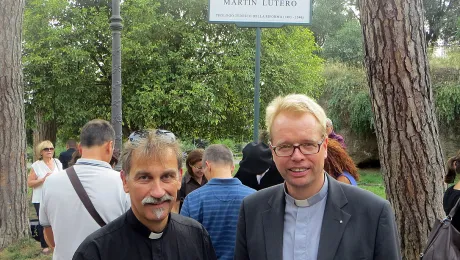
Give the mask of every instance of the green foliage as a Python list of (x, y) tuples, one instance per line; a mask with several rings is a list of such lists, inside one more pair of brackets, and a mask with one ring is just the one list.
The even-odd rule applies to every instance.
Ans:
[[(146, 0), (125, 0), (121, 7), (123, 22), (122, 40), (123, 130), (125, 134), (141, 128), (161, 128), (171, 130), (182, 139), (202, 138), (211, 139), (224, 138), (248, 139), (252, 131), (253, 110), (254, 50), (255, 29), (238, 28), (233, 25), (207, 23), (207, 0), (182, 1), (178, 0), (162, 0), (154, 2)], [(35, 111), (43, 111), (46, 118), (57, 120), (60, 140), (78, 135), (79, 129), (84, 123), (93, 118), (110, 119), (111, 81), (110, 29), (107, 22), (111, 14), (106, 2), (53, 0), (47, 1), (29, 0), (26, 8), (24, 46), (25, 81), (27, 86), (27, 110), (28, 128), (33, 127)], [(299, 27), (263, 30), (261, 78), (261, 114), (269, 101), (278, 95), (296, 92), (318, 97), (324, 82), (321, 75), (322, 60), (312, 53), (317, 51), (312, 34), (308, 29)]]
[(324, 44), (322, 54), (327, 60), (331, 60), (335, 61), (342, 62), (352, 65), (357, 65), (362, 66), (364, 57), (363, 46), (363, 37), (361, 28), (360, 24), (358, 20), (353, 19), (347, 22), (335, 33), (328, 37)]
[[(124, 76), (124, 91), (133, 95), (124, 95), (124, 105), (125, 126), (133, 130), (146, 125), (153, 127), (159, 127), (171, 130), (183, 138), (194, 138), (198, 137), (210, 139), (222, 137), (245, 137), (250, 135), (252, 129), (254, 42), (255, 34), (253, 29), (238, 28), (233, 25), (217, 25), (207, 23), (206, 1), (196, 1), (186, 2), (174, 0), (172, 1), (159, 1), (157, 5), (152, 5), (147, 1), (125, 1), (123, 5), (125, 20), (124, 56), (123, 60)], [(315, 49), (311, 32), (303, 28), (285, 29), (264, 30), (261, 80), (264, 84), (261, 91), (262, 109), (273, 97), (283, 93), (297, 92), (308, 93), (321, 84), (320, 72), (322, 60), (311, 54)]]
[[(329, 117), (333, 120), (335, 128), (348, 127), (355, 133), (360, 134), (371, 134), (374, 128), (373, 121), (372, 107), (368, 91), (367, 80), (363, 68), (350, 66), (340, 63), (327, 63), (325, 67), (324, 76), (326, 80), (324, 91), (320, 99), (323, 103)], [(446, 51), (446, 56), (433, 58), (430, 59), (430, 70), (438, 122), (441, 127), (460, 127), (458, 124), (460, 117), (460, 49), (456, 48), (451, 48)]]
[(339, 129), (342, 127), (350, 127), (353, 132), (360, 134), (373, 132), (373, 121), (372, 108), (369, 96), (367, 82), (363, 68), (354, 67), (339, 63), (327, 63), (325, 67), (324, 75), (326, 79), (325, 87), (322, 98), (328, 116), (334, 123), (334, 128)]
[(443, 1), (423, 0), (423, 2), (425, 13), (424, 17), (426, 21), (426, 35), (427, 43), (431, 45), (435, 45), (439, 39), (445, 40), (445, 43), (459, 42), (460, 38), (458, 34), (460, 27), (459, 19), (460, 7), (460, 1)]
[(314, 33), (316, 39), (316, 43), (321, 47), (326, 42), (328, 37), (335, 34), (341, 27), (341, 25), (345, 24), (347, 20), (354, 18), (354, 14), (350, 6), (354, 5), (354, 1), (344, 0), (318, 0), (313, 2), (312, 23), (311, 28)]
[(180, 140), (181, 148), (182, 151), (188, 153), (193, 150), (196, 149), (196, 146), (191, 142), (187, 140)]
[(460, 117), (460, 84), (449, 84), (442, 86), (438, 86), (435, 91), (436, 99), (436, 108), (438, 117), (438, 121), (440, 125), (451, 126), (454, 121), (458, 121)]
[(460, 127), (457, 122), (459, 121), (460, 117), (460, 48), (450, 48), (445, 51), (445, 56), (433, 58), (430, 60), (431, 70), (431, 75), (434, 92), (436, 100), (436, 109), (439, 125), (443, 127)]
[(265, 94), (262, 100), (262, 107), (266, 107), (267, 103), (280, 94), (299, 93), (305, 94), (315, 98), (319, 97), (324, 83), (324, 79), (321, 74), (323, 71), (323, 60), (313, 53), (318, 51), (317, 47), (314, 43), (314, 37), (311, 31), (305, 28), (299, 27), (287, 27), (280, 29), (271, 29), (263, 31), (262, 51), (262, 59), (261, 66), (263, 69), (261, 75), (261, 81), (265, 83), (261, 88), (261, 92)]
[(350, 127), (358, 133), (368, 133), (374, 129), (372, 106), (368, 91), (364, 89), (365, 90), (360, 90), (356, 92), (356, 93), (350, 101), (350, 106), (349, 104), (350, 112)]
[(235, 147), (235, 142), (233, 140), (229, 139), (217, 139), (212, 142), (212, 144), (222, 144), (226, 146), (231, 150), (233, 151), (231, 152), (237, 152), (239, 151), (235, 151), (236, 145)]
[(34, 115), (36, 111), (42, 112), (47, 120), (56, 120), (61, 140), (77, 136), (80, 127), (90, 119), (96, 117), (109, 119), (110, 105), (110, 71), (102, 66), (110, 61), (109, 51), (105, 44), (110, 44), (110, 33), (107, 22), (109, 11), (106, 6), (83, 7), (65, 0), (53, 0), (47, 1), (31, 0), (26, 2), (24, 25), (23, 57), (26, 100), (26, 116), (28, 129), (35, 127)]

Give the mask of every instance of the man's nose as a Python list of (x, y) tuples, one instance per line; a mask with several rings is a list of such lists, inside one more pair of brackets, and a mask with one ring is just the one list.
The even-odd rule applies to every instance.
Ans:
[(155, 198), (160, 198), (164, 196), (166, 192), (164, 188), (162, 186), (161, 181), (157, 180), (155, 180), (150, 188), (150, 195)]
[(300, 148), (301, 147), (294, 147), (294, 150), (292, 155), (291, 156), (291, 160), (295, 161), (299, 161), (304, 159), (305, 157), (305, 155), (301, 153)]

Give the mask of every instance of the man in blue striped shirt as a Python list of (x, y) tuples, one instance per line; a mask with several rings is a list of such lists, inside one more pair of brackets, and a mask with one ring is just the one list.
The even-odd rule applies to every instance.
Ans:
[(205, 151), (202, 160), (205, 175), (209, 182), (202, 187), (190, 193), (185, 199), (180, 214), (194, 219), (201, 223), (206, 229), (210, 235), (218, 260), (232, 260), (234, 255), (234, 251), (239, 210), (243, 199), (256, 191), (244, 185), (237, 179), (232, 177), (232, 173), (234, 169), (233, 153), (225, 145), (217, 144), (209, 146)]

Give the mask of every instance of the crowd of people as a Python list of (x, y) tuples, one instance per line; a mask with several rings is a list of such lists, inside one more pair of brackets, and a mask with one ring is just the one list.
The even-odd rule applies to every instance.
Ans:
[[(35, 147), (40, 159), (33, 163), (28, 179), (28, 186), (33, 188), (33, 203), (40, 222), (39, 235), (43, 254), (53, 253), (53, 259), (93, 260), (98, 259), (218, 259), (252, 260), (263, 259), (401, 259), (399, 240), (393, 211), (388, 201), (357, 187), (359, 176), (356, 166), (347, 152), (343, 137), (334, 132), (332, 122), (317, 103), (305, 95), (292, 94), (274, 99), (266, 109), (266, 138), (245, 145), (238, 170), (233, 178), (235, 165), (232, 151), (223, 144), (213, 144), (204, 149), (192, 150), (187, 156), (183, 173), (183, 157), (179, 141), (172, 132), (164, 130), (148, 130), (132, 133), (122, 152), (114, 151), (115, 132), (109, 122), (97, 119), (90, 121), (82, 128), (79, 145), (75, 140), (69, 140), (66, 145), (67, 150), (55, 159), (53, 144), (46, 140)], [(445, 191), (444, 208), (448, 213), (460, 197), (460, 182)], [(453, 182), (460, 169), (460, 153), (448, 162), (447, 183)], [(452, 221), (456, 227), (460, 227), (460, 217), (458, 213)], [(119, 173), (113, 169), (119, 160), (123, 169)]]

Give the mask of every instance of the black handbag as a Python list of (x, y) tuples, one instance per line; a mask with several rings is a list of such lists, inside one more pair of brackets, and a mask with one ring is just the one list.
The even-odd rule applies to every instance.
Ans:
[(39, 231), (38, 233), (39, 225), (39, 220), (37, 219), (31, 219), (33, 220), (29, 220), (30, 226), (31, 235), (36, 241), (40, 242)]
[(430, 233), (428, 239), (427, 246), (423, 253), (419, 256), (421, 260), (456, 260), (460, 259), (460, 232), (451, 224), (452, 218), (455, 214), (459, 206), (460, 198), (451, 210), (446, 218), (442, 220), (436, 220), (435, 226)]

